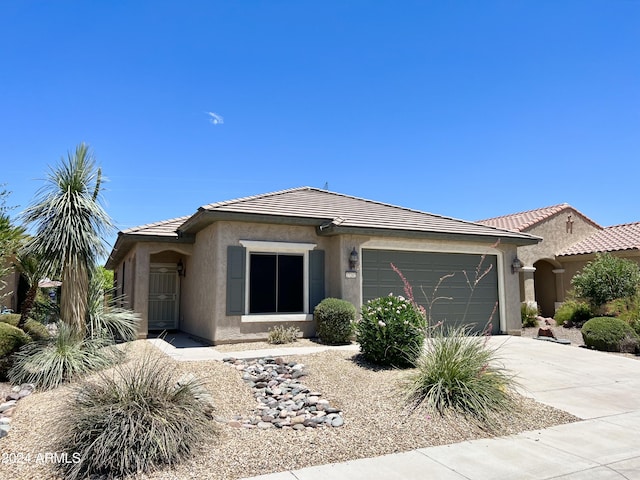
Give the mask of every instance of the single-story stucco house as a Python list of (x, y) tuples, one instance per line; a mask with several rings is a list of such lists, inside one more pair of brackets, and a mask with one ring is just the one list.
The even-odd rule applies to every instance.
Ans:
[(148, 332), (177, 329), (215, 344), (265, 339), (271, 326), (278, 324), (298, 326), (306, 337), (315, 335), (314, 308), (324, 297), (336, 297), (351, 301), (358, 309), (368, 300), (391, 293), (404, 296), (403, 283), (390, 264), (395, 265), (411, 283), (418, 303), (429, 307), (432, 320), (473, 324), (478, 331), (490, 324), (493, 333), (515, 333), (520, 331), (520, 295), (517, 270), (513, 268), (518, 248), (536, 245), (541, 239), (534, 235), (432, 214), (310, 187), (302, 187), (211, 204), (201, 207), (192, 215), (120, 231), (105, 267), (114, 271), (117, 293), (125, 296), (129, 307), (141, 314), (140, 337), (146, 337)]
[(572, 289), (571, 280), (586, 264), (594, 259), (596, 254), (608, 252), (640, 263), (640, 222), (605, 227), (601, 226), (567, 203), (478, 221), (483, 224), (522, 233), (527, 233), (544, 239), (536, 244), (518, 246), (517, 255), (522, 264), (520, 271), (520, 283), (521, 301), (536, 301), (543, 316), (552, 317), (560, 304), (565, 301), (567, 295)]

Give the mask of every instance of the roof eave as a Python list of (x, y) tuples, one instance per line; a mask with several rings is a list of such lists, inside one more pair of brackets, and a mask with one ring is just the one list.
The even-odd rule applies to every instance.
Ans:
[(114, 270), (121, 261), (131, 249), (136, 242), (155, 242), (177, 244), (191, 244), (195, 242), (195, 236), (188, 234), (176, 234), (175, 236), (159, 235), (137, 234), (130, 234), (119, 232), (116, 242), (105, 264), (105, 269)]

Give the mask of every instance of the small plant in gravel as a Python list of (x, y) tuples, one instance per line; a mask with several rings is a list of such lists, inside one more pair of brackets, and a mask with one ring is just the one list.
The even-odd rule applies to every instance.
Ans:
[(570, 327), (575, 325), (580, 326), (589, 319), (593, 317), (592, 307), (588, 303), (578, 300), (567, 300), (559, 307), (555, 313), (554, 318), (558, 326), (566, 325)]
[(267, 342), (271, 344), (285, 344), (295, 342), (301, 333), (298, 327), (293, 326), (289, 327), (285, 327), (284, 325), (278, 325), (269, 329), (268, 335)]
[(194, 377), (177, 381), (171, 375), (173, 369), (164, 358), (147, 352), (140, 361), (118, 365), (111, 374), (101, 372), (97, 380), (85, 383), (77, 388), (77, 396), (70, 401), (62, 422), (62, 450), (78, 461), (60, 465), (66, 479), (74, 480), (87, 478), (92, 475), (104, 475), (111, 478), (156, 470), (164, 466), (171, 466), (194, 454), (203, 441), (215, 431), (207, 414), (206, 404), (196, 394), (203, 391), (203, 384)]
[(526, 301), (521, 303), (521, 318), (523, 327), (535, 327), (539, 324), (537, 322), (537, 317), (539, 314), (539, 309), (537, 303), (535, 302)]
[(42, 389), (52, 389), (79, 376), (111, 366), (121, 359), (123, 353), (111, 346), (103, 339), (91, 339), (78, 336), (72, 328), (64, 323), (59, 322), (57, 336), (43, 341), (27, 343), (14, 354), (14, 362), (8, 374), (10, 381), (15, 384), (32, 383)]
[(413, 366), (421, 350), (425, 338), (426, 320), (424, 316), (412, 302), (403, 297), (390, 294), (389, 296), (373, 299), (363, 306), (360, 319), (356, 323), (356, 339), (360, 345), (360, 349), (364, 357), (371, 362), (383, 365), (391, 365), (397, 367), (406, 367)]
[(423, 406), (427, 411), (443, 414), (449, 410), (473, 417), (489, 425), (494, 414), (507, 411), (511, 406), (511, 392), (515, 384), (513, 376), (498, 363), (496, 350), (488, 346), (486, 336), (473, 335), (466, 326), (448, 329), (441, 326), (434, 329), (426, 344), (424, 351), (417, 357), (415, 371), (409, 374), (403, 386), (406, 400), (411, 412)]
[(356, 313), (356, 308), (349, 302), (345, 300), (334, 298), (325, 298), (314, 308), (314, 317), (317, 323), (316, 329), (319, 338), (322, 343), (329, 344), (345, 344), (350, 342), (353, 334), (353, 325), (355, 321)]
[(634, 352), (638, 347), (640, 339), (631, 326), (623, 320), (613, 317), (595, 317), (585, 323), (582, 328), (581, 332), (586, 346), (597, 350), (613, 352), (618, 352), (623, 351), (630, 352)]

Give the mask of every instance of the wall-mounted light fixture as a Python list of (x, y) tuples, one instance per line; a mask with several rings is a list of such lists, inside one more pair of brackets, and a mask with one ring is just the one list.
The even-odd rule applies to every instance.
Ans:
[(522, 262), (517, 257), (514, 257), (511, 267), (512, 269), (512, 273), (514, 274), (520, 271), (520, 270), (523, 266)]
[(184, 277), (186, 274), (186, 270), (184, 265), (182, 261), (182, 259), (181, 258), (178, 262), (177, 267), (177, 272), (180, 277)]
[(357, 251), (356, 250), (354, 246), (349, 256), (349, 269), (353, 271), (357, 270), (359, 262), (359, 256)]

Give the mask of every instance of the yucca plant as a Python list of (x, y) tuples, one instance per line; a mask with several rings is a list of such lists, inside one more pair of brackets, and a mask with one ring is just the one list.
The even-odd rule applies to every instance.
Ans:
[(131, 310), (114, 306), (120, 301), (119, 297), (113, 298), (108, 301), (105, 298), (105, 293), (101, 276), (94, 273), (91, 277), (88, 290), (87, 313), (87, 335), (92, 338), (103, 337), (111, 342), (128, 341), (135, 340), (137, 336), (137, 332), (140, 316), (139, 314)]
[(77, 334), (75, 330), (63, 322), (59, 322), (57, 335), (47, 340), (27, 343), (14, 355), (14, 363), (8, 373), (9, 379), (13, 384), (32, 383), (41, 389), (51, 389), (80, 376), (114, 365), (122, 358), (122, 352), (110, 345), (104, 338), (86, 338)]
[(83, 479), (97, 473), (111, 478), (155, 470), (166, 465), (173, 465), (193, 454), (206, 437), (216, 432), (207, 415), (205, 403), (200, 400), (197, 394), (203, 390), (202, 383), (194, 377), (177, 381), (172, 376), (173, 369), (166, 358), (147, 352), (139, 361), (119, 365), (111, 372), (102, 372), (96, 380), (82, 384), (76, 388), (77, 395), (71, 399), (62, 422), (61, 449), (78, 461), (60, 465), (67, 480)]
[(89, 275), (99, 257), (106, 253), (104, 239), (113, 227), (109, 217), (99, 202), (99, 194), (101, 190), (101, 170), (96, 166), (94, 157), (87, 145), (83, 143), (77, 146), (75, 152), (71, 153), (49, 172), (46, 183), (39, 191), (35, 202), (23, 212), (22, 219), (27, 225), (31, 224), (36, 233), (27, 246), (26, 253), (36, 255), (44, 265), (50, 278), (59, 278), (62, 282), (60, 302), (61, 318), (78, 332), (84, 333), (87, 307)]
[(498, 362), (497, 351), (489, 346), (486, 337), (472, 334), (467, 326), (450, 329), (439, 328), (434, 329), (423, 350), (416, 360), (416, 370), (408, 375), (404, 384), (405, 398), (411, 412), (423, 407), (431, 412), (443, 414), (449, 410), (473, 417), (489, 425), (493, 414), (508, 410), (512, 401), (511, 393), (515, 384), (514, 377)]

